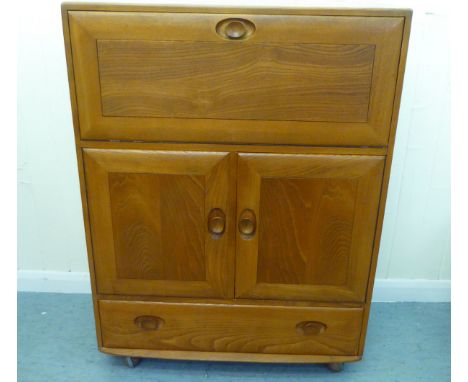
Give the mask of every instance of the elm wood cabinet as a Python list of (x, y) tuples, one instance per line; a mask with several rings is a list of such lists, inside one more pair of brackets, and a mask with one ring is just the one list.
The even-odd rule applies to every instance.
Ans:
[(360, 360), (363, 354), (398, 115), (412, 11), (364, 9), (258, 9), (198, 8), (88, 4), (63, 4), (62, 10), (72, 109), (99, 350), (126, 357), (132, 367), (140, 357), (263, 362), (326, 363), (335, 371), (345, 362)]

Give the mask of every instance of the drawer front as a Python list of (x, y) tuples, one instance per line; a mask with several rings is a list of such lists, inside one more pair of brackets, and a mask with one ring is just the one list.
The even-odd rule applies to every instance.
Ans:
[(208, 142), (271, 143), (350, 145), (387, 145), (404, 21), (402, 17), (290, 16), (247, 14), (227, 14), (104, 12), (69, 11), (69, 19), (81, 136), (83, 139), (154, 140)]
[(99, 302), (103, 346), (110, 348), (141, 349), (154, 350), (169, 350), (279, 354), (342, 355), (356, 355), (361, 330), (362, 308), (321, 308), (223, 305), (201, 304), (179, 304), (171, 303), (104, 301)]

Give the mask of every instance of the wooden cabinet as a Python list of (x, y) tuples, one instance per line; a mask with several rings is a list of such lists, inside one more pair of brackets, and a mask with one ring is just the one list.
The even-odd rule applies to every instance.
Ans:
[(131, 357), (272, 362), (305, 362), (334, 363), (354, 361), (362, 358), (386, 198), (409, 33), (411, 11), (395, 10), (178, 8), (146, 6), (64, 4), (62, 10), (79, 171), (99, 349), (107, 353)]

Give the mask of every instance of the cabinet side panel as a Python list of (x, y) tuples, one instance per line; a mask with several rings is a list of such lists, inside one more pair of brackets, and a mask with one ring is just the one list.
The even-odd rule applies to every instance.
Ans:
[(74, 69), (72, 54), (72, 48), (70, 36), (68, 13), (67, 4), (62, 4), (61, 13), (62, 11), (62, 21), (67, 69), (72, 115), (78, 170), (80, 186), (80, 191), (85, 232), (86, 244), (90, 277), (95, 325), (98, 347), (102, 348), (102, 340), (100, 319), (96, 289), (95, 267), (92, 249), (91, 230), (90, 232), (89, 217), (83, 157), (82, 151), (80, 147), (80, 132), (75, 83)]
[(376, 271), (380, 243), (388, 188), (396, 134), (401, 98), (408, 48), (411, 26), (412, 12), (409, 10), (405, 17), (399, 64), (398, 75), (395, 92), (388, 149), (383, 178), (377, 223), (376, 233), (374, 242), (370, 276), (369, 277), (366, 298), (366, 303), (364, 309), (362, 329), (358, 355), (363, 355), (364, 350), (369, 316)]

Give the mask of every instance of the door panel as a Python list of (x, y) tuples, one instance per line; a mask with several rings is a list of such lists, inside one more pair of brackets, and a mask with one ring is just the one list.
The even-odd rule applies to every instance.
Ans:
[[(168, 280), (205, 281), (204, 237), (205, 229), (204, 212), (205, 184), (203, 176), (163, 174), (133, 174), (109, 173), (108, 175), (116, 265), (117, 277), (125, 279), (145, 279)], [(164, 255), (170, 252), (171, 256)]]
[[(81, 138), (86, 139), (297, 144), (387, 146), (404, 22), (404, 17), (332, 16), (192, 13), (69, 11), (69, 21)], [(245, 39), (229, 40), (218, 27), (221, 23), (227, 27), (240, 19), (243, 25), (251, 25), (252, 31)]]
[(348, 256), (351, 244), (357, 182), (355, 179), (334, 180), (330, 179), (307, 179), (267, 178), (262, 181), (260, 195), (260, 208), (261, 224), (259, 228), (258, 266), (257, 279), (259, 283), (328, 285), (346, 285), (347, 277)]
[[(117, 117), (198, 118), (247, 120), (273, 120), (351, 122), (367, 122), (375, 47), (371, 45), (269, 44), (237, 44), (230, 42), (169, 42), (118, 40), (98, 40), (97, 50), (98, 54), (103, 115)], [(294, 67), (294, 73), (283, 68)], [(209, 62), (209, 74), (206, 68)]]
[(320, 301), (364, 301), (369, 271), (384, 161), (384, 157), (337, 155), (288, 155), (266, 154), (240, 154), (238, 165), (238, 218), (241, 222), (245, 210), (253, 211), (256, 228), (253, 234), (248, 235), (238, 232), (237, 247), (236, 292), (237, 297), (288, 299)]
[[(233, 295), (234, 239), (233, 223), (235, 196), (235, 183), (234, 156), (226, 153), (114, 150), (84, 149), (84, 156), (98, 289), (98, 293), (173, 296), (197, 296), (228, 297)], [(207, 220), (213, 208), (223, 211), (226, 222), (224, 232), (218, 235), (208, 232)]]

